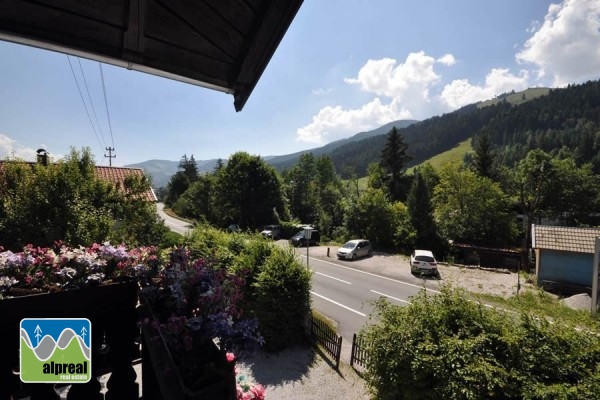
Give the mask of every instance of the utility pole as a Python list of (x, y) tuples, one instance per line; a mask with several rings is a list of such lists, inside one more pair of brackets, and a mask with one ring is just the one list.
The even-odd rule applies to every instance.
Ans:
[(103, 155), (108, 158), (109, 158), (109, 166), (112, 166), (112, 158), (114, 158), (117, 156), (112, 154), (112, 153), (115, 149), (116, 148), (109, 147), (105, 149), (108, 151), (109, 155)]

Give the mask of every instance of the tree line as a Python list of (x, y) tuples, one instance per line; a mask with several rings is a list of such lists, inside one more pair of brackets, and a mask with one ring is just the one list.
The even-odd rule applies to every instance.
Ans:
[(439, 171), (426, 163), (411, 174), (405, 173), (411, 159), (409, 146), (399, 129), (392, 128), (386, 136), (386, 143), (377, 160), (368, 166), (368, 181), (366, 189), (360, 186), (356, 172), (348, 171), (349, 179), (343, 180), (328, 155), (316, 157), (309, 153), (303, 154), (291, 168), (278, 172), (259, 157), (243, 152), (235, 153), (227, 163), (219, 163), (211, 173), (198, 173), (193, 157), (182, 157), (178, 172), (171, 178), (165, 194), (165, 201), (177, 214), (224, 228), (233, 223), (250, 230), (257, 230), (263, 225), (287, 222), (316, 225), (325, 239), (343, 241), (350, 238), (365, 237), (381, 248), (408, 251), (415, 247), (431, 248), (442, 256), (448, 249), (448, 241), (491, 246), (510, 246), (528, 248), (530, 240), (529, 225), (548, 219), (565, 226), (590, 226), (598, 223), (597, 211), (600, 197), (600, 181), (591, 162), (582, 163), (570, 152), (547, 152), (539, 148), (529, 150), (523, 158), (510, 167), (502, 163), (502, 148), (494, 143), (486, 132), (474, 138), (474, 151), (463, 160), (446, 164)]

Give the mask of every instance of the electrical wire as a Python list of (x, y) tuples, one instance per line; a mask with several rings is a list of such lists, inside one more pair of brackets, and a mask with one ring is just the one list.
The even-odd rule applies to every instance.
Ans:
[(112, 129), (111, 122), (108, 105), (106, 93), (105, 84), (103, 73), (102, 64), (98, 63), (99, 65), (102, 84), (102, 85), (104, 96), (105, 105), (107, 116), (111, 139), (113, 150), (114, 148), (114, 141)]
[(79, 93), (87, 115), (91, 126), (93, 131), (103, 152), (102, 144), (99, 137), (91, 118), (89, 111), (86, 104), (79, 84), (75, 73), (70, 60), (69, 55), (66, 55), (68, 60), (71, 71)]
[(95, 107), (93, 105), (93, 101), (91, 97), (84, 71), (82, 67), (81, 60), (79, 57), (78, 60), (79, 66), (85, 87), (91, 107), (100, 135), (100, 136), (105, 147), (106, 147), (106, 143), (104, 139), (104, 136), (95, 111)]

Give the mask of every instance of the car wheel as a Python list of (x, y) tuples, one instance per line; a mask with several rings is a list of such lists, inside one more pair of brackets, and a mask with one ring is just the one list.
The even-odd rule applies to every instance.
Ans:
[(368, 257), (372, 257), (373, 255), (373, 254), (372, 250), (369, 250), (368, 253)]
[(357, 256), (355, 252), (352, 256), (352, 260), (356, 260), (357, 258)]

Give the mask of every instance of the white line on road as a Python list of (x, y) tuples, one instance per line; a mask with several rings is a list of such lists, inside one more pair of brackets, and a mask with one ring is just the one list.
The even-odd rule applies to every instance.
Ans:
[(318, 272), (315, 273), (326, 277), (332, 279), (339, 281), (346, 284), (351, 285), (352, 283), (335, 277)]
[[(432, 289), (426, 287), (413, 284), (405, 282), (395, 279), (380, 275), (368, 272), (363, 271), (353, 268), (348, 267), (318, 258), (308, 257), (311, 259), (322, 262), (322, 263), (329, 264), (333, 266), (350, 270), (360, 273), (380, 278), (395, 282), (401, 284), (409, 286), (420, 289), (424, 289), (427, 291), (439, 294), (442, 292)], [(300, 255), (305, 258), (305, 255)]]
[(401, 299), (385, 294), (374, 290), (369, 290), (372, 292), (379, 295), (396, 300), (397, 301), (402, 302), (407, 304), (411, 304), (411, 302)]
[(344, 305), (340, 303), (321, 295), (311, 291), (312, 294), (316, 296), (332, 303), (341, 307), (357, 314), (363, 317), (366, 317), (366, 314), (360, 312)]

